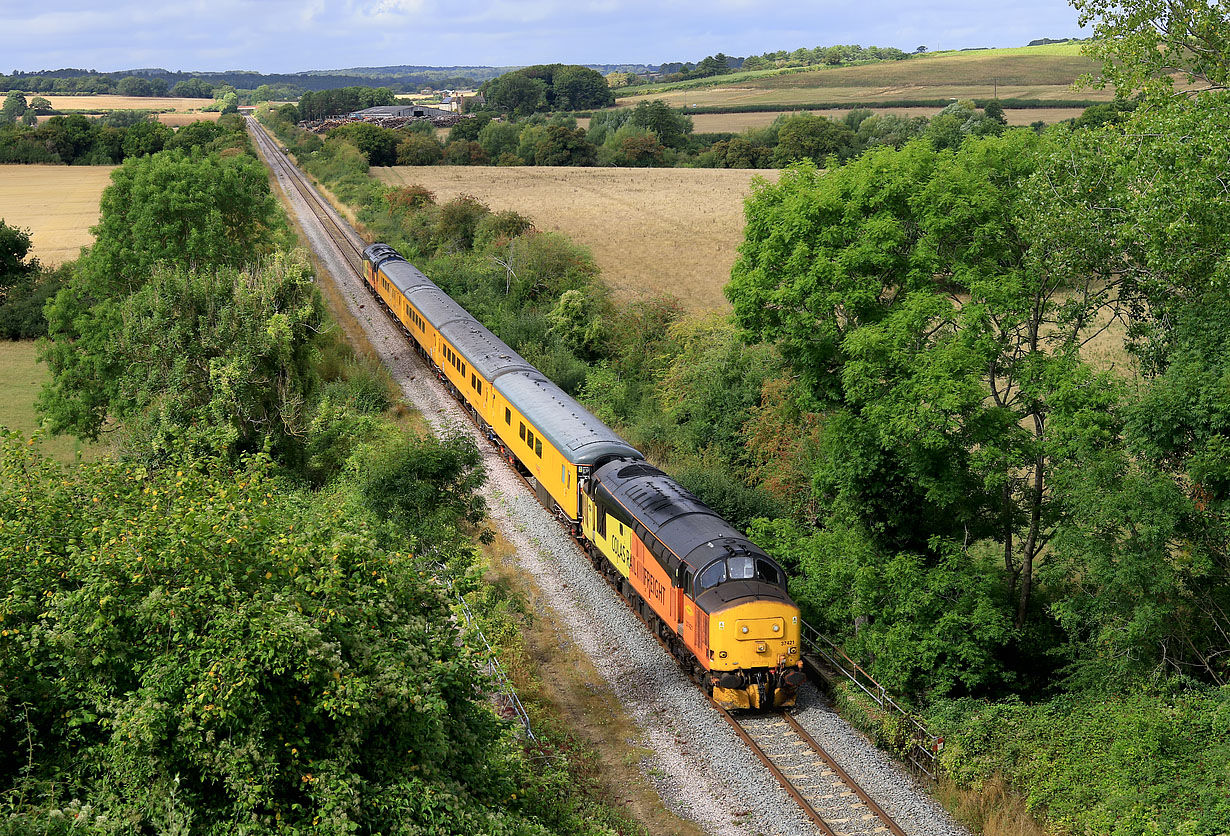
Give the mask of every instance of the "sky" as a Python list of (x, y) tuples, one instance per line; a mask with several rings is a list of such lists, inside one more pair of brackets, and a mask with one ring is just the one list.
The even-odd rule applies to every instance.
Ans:
[(1036, 38), (1084, 37), (1075, 10), (1062, 0), (819, 0), (775, 3), (770, 0), (364, 0), (173, 0), (157, 3), (141, 0), (3, 0), (0, 4), (0, 73), (71, 67), (107, 71), (155, 67), (183, 71), (252, 70), (267, 73), (398, 65), (461, 66), (507, 66), (554, 62), (592, 64), (692, 62), (719, 51), (737, 57), (777, 50), (854, 43), (912, 50), (921, 45), (930, 50), (1022, 46)]

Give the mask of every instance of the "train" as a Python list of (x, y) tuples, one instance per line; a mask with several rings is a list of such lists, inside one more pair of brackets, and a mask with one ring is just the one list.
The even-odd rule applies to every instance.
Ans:
[(552, 512), (585, 550), (595, 568), (606, 576), (713, 701), (727, 709), (780, 709), (793, 706), (803, 680), (800, 610), (787, 592), (787, 576), (781, 566), (739, 531), (661, 470), (495, 335), (389, 245), (375, 242), (363, 250), (363, 275), (366, 286), (405, 333), (416, 350), (501, 455), (527, 480), (540, 502)]

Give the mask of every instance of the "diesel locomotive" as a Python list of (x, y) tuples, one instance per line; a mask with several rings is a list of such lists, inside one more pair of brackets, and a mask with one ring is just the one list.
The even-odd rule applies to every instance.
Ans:
[(667, 475), (645, 462), (643, 456), (498, 338), (387, 244), (375, 243), (364, 249), (364, 281), (479, 427), (584, 547), (593, 563), (618, 588), (690, 674), (722, 707), (751, 709), (790, 707), (804, 678), (801, 661), (799, 610), (787, 593), (785, 572), (771, 557)]

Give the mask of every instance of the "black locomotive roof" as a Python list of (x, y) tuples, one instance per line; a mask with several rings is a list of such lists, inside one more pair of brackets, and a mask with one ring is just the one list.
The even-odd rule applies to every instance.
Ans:
[(642, 459), (641, 454), (536, 369), (528, 368), (503, 374), (494, 382), (496, 389), (523, 415), (532, 422), (545, 438), (571, 462), (584, 465), (592, 465), (608, 457)]
[(366, 260), (372, 262), (375, 267), (379, 268), (382, 263), (390, 259), (405, 260), (395, 249), (388, 245), (383, 243), (374, 243), (367, 246), (363, 251), (363, 255)]
[[(523, 358), (480, 323), (472, 318), (468, 320), (455, 320), (442, 326), (439, 331), (478, 374), (493, 382), (501, 375), (514, 370), (533, 370), (532, 366)], [(416, 302), (420, 294), (414, 297)]]
[(664, 473), (644, 462), (615, 461), (604, 464), (593, 473), (590, 492), (607, 507), (616, 509), (616, 515), (626, 514), (625, 523), (631, 526), (664, 568), (678, 581), (686, 568), (696, 572), (717, 558), (746, 555), (754, 557), (767, 557), (762, 550), (710, 508)]

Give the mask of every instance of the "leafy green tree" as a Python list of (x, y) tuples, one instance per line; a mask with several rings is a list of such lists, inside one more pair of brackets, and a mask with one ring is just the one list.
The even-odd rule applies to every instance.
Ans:
[(50, 337), (42, 353), (53, 375), (38, 404), (53, 430), (96, 439), (110, 420), (119, 421), (141, 449), (162, 456), (186, 442), (197, 450), (237, 456), (266, 449), (288, 464), (297, 462), (307, 421), (306, 407), (313, 383), (311, 364), (314, 336), (322, 327), (323, 310), (305, 257), (274, 257), (258, 270), (215, 269), (189, 270), (167, 266), (155, 267), (145, 283), (130, 296), (91, 304), (89, 284), (78, 281), (60, 293), (47, 310)]
[(167, 151), (128, 161), (112, 175), (112, 184), (104, 190), (100, 203), (100, 222), (93, 230), (97, 240), (80, 267), (93, 295), (107, 295), (118, 290), (127, 293), (144, 283), (158, 263), (198, 267), (203, 270), (218, 266), (237, 267), (270, 252), (282, 224), (263, 164), (247, 154), (228, 157)]
[(994, 542), (1002, 553), (1003, 581), (1017, 634), (1038, 619), (1033, 583), (1039, 556), (1062, 517), (1063, 498), (1051, 483), (1053, 464), (1064, 457), (1063, 436), (1095, 432), (1115, 400), (1114, 386), (1080, 359), (1080, 349), (1105, 301), (1103, 276), (1068, 262), (1061, 270), (1048, 257), (1068, 228), (1056, 225), (1053, 208), (1042, 209), (1062, 167), (1063, 151), (1052, 156), (1032, 131), (1014, 131), (1002, 138), (968, 139), (956, 153), (934, 151), (925, 143), (910, 143), (900, 153), (882, 148), (820, 178), (812, 167), (800, 167), (775, 187), (762, 186), (749, 203), (747, 238), (728, 289), (739, 323), (755, 337), (772, 339), (800, 377), (813, 404), (829, 411), (822, 442), (829, 450), (815, 476), (815, 489), (835, 521), (860, 528), (874, 554), (915, 554), (937, 570), (955, 543)]
[(490, 159), (495, 160), (505, 153), (515, 153), (518, 145), (521, 126), (509, 122), (493, 120), (484, 125), (477, 134), (477, 139)]
[[(182, 457), (162, 468), (110, 461), (82, 466), (69, 474), (11, 434), (0, 443), (0, 561), (9, 582), (0, 641), (1, 776), (9, 828), (42, 830), (65, 807), (151, 831), (171, 826), (220, 835), (241, 821), (256, 835), (295, 829), (549, 834), (551, 790), (517, 775), (541, 775), (487, 703), (480, 661), (458, 631), (443, 587), (427, 577), (430, 566), (380, 545), (380, 524), (358, 502), (343, 497), (341, 508), (290, 494), (265, 458), (237, 470), (230, 462)], [(433, 498), (430, 519), (399, 518), (403, 542), (430, 559), (451, 559), (447, 544), (428, 539), (440, 527), (463, 526), (482, 508), (474, 496), (477, 451), (425, 439), (373, 470), (373, 482), (400, 464), (403, 480), (368, 493), (405, 510), (405, 495)], [(580, 825), (565, 819), (558, 833)]]
[(6, 96), (3, 104), (0, 108), (0, 125), (11, 125), (16, 123), (25, 113), (27, 109), (27, 103), (24, 95), (18, 90), (10, 90)]
[(117, 84), (117, 93), (122, 96), (143, 97), (147, 97), (153, 95), (153, 89), (149, 80), (131, 75), (120, 80)]
[(27, 284), (31, 277), (39, 271), (39, 263), (37, 258), (26, 259), (32, 246), (30, 231), (7, 225), (4, 220), (0, 218), (0, 302), (7, 300), (12, 289)]
[(1120, 96), (1140, 90), (1151, 96), (1173, 92), (1174, 79), (1171, 74), (1177, 71), (1185, 75), (1195, 90), (1224, 90), (1230, 83), (1230, 27), (1221, 4), (1206, 2), (1153, 4), (1136, 0), (1120, 3), (1103, 0), (1071, 0), (1080, 15), (1081, 26), (1096, 23), (1095, 37), (1088, 46), (1087, 53), (1103, 60), (1102, 81), (1112, 84)]
[(49, 100), (41, 96), (34, 96), (29, 102), (29, 108), (39, 114), (46, 114), (52, 112), (53, 108)]
[(596, 109), (614, 105), (614, 95), (607, 81), (600, 73), (590, 68), (578, 66), (566, 66), (561, 68), (554, 74), (551, 85), (552, 108), (556, 110), (577, 110)]
[(329, 130), (329, 137), (339, 137), (359, 148), (367, 159), (371, 166), (391, 166), (397, 164), (398, 146), (401, 136), (397, 131), (366, 122), (351, 122)]
[(821, 165), (829, 155), (847, 156), (851, 150), (855, 139), (855, 133), (849, 126), (809, 113), (801, 113), (789, 116), (781, 120), (778, 127), (778, 144), (774, 154), (775, 161), (779, 167), (804, 159), (810, 159)]
[(672, 148), (682, 147), (686, 142), (687, 135), (692, 132), (692, 122), (691, 118), (675, 110), (661, 100), (639, 102), (629, 119), (630, 123), (653, 131), (663, 145)]
[(171, 129), (157, 121), (149, 120), (143, 120), (128, 128), (124, 134), (122, 149), (123, 157), (137, 157), (157, 153), (162, 150), (174, 133)]
[(656, 136), (650, 133), (640, 135), (626, 136), (619, 140), (619, 164), (638, 167), (650, 167), (663, 165), (665, 161), (664, 156), (665, 149)]
[(534, 150), (534, 164), (541, 166), (586, 166), (593, 165), (597, 158), (596, 146), (589, 142), (584, 129), (574, 129), (557, 125), (547, 125), (543, 135)]
[(456, 140), (448, 143), (443, 150), (443, 160), (450, 165), (484, 165), (488, 163), (489, 159), (481, 144), (475, 141), (467, 140)]
[(526, 116), (547, 108), (547, 84), (539, 79), (530, 78), (520, 73), (514, 72), (506, 74), (483, 85), (485, 98), (491, 107), (509, 113), (515, 117)]
[(213, 86), (199, 77), (178, 81), (170, 90), (170, 95), (178, 97), (199, 98), (213, 98)]
[(417, 132), (413, 132), (406, 135), (398, 144), (396, 150), (396, 165), (431, 165), (441, 162), (443, 151), (441, 143), (435, 136)]
[(450, 129), (447, 139), (448, 143), (460, 140), (477, 141), (481, 132), (492, 120), (492, 114), (484, 112), (470, 118), (462, 119)]
[(59, 156), (63, 162), (71, 164), (79, 158), (84, 157), (97, 140), (99, 135), (99, 127), (79, 113), (66, 116), (55, 116), (39, 127), (39, 131), (49, 145)]

